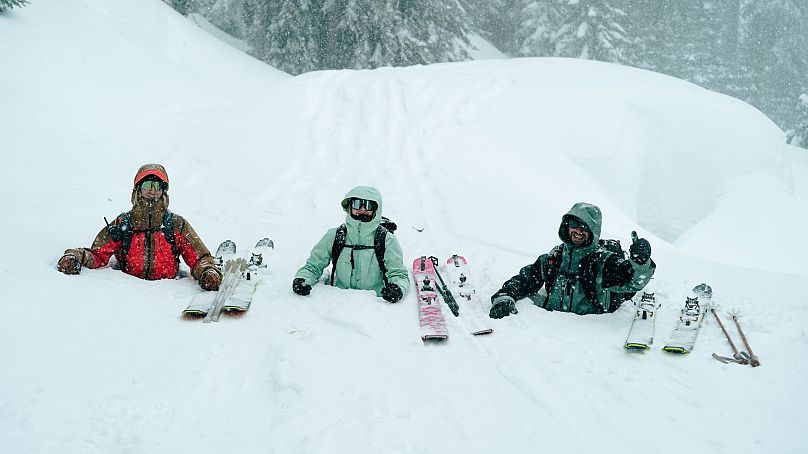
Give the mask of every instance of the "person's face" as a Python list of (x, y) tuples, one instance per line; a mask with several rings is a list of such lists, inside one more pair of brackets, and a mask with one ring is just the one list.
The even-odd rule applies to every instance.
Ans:
[(146, 181), (142, 183), (141, 182), (140, 191), (141, 196), (145, 199), (154, 201), (159, 199), (162, 195), (163, 191), (162, 187), (162, 183), (158, 181)]
[(366, 222), (373, 219), (377, 206), (376, 202), (362, 199), (352, 199), (350, 203), (350, 212), (352, 217)]
[(576, 218), (572, 217), (569, 221), (568, 231), (571, 242), (576, 246), (580, 246), (584, 244), (591, 238), (592, 234), (588, 228), (583, 222)]
[(580, 246), (588, 241), (591, 236), (591, 232), (584, 229), (582, 227), (576, 228), (569, 227), (569, 235), (572, 243), (577, 246)]

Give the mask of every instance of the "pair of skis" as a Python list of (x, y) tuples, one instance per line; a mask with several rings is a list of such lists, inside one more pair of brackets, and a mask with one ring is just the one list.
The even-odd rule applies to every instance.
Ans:
[(262, 272), (267, 268), (267, 263), (274, 249), (274, 243), (268, 238), (263, 238), (257, 242), (255, 246), (250, 252), (249, 260), (236, 255), (236, 244), (230, 240), (226, 240), (220, 244), (213, 261), (223, 274), (221, 283), (217, 292), (203, 292), (196, 295), (188, 306), (182, 313), (182, 317), (186, 319), (197, 319), (202, 318), (204, 323), (213, 322), (218, 322), (222, 313), (229, 315), (243, 315), (249, 308)]
[(753, 367), (759, 366), (760, 362), (757, 357), (752, 351), (747, 339), (741, 327), (736, 315), (732, 315), (733, 321), (747, 351), (739, 350), (735, 345), (730, 335), (724, 326), (715, 308), (710, 309), (726, 338), (733, 352), (733, 358), (722, 356), (715, 353), (712, 354), (713, 358), (725, 364), (732, 362), (744, 365), (749, 364)]
[[(682, 354), (688, 354), (693, 350), (698, 334), (706, 313), (712, 306), (712, 288), (708, 285), (703, 283), (693, 288), (691, 296), (686, 297), (685, 305), (682, 309), (678, 320), (668, 342), (661, 350), (671, 353)], [(635, 303), (636, 309), (634, 318), (624, 347), (629, 350), (645, 350), (650, 349), (654, 339), (656, 312), (659, 306), (653, 293), (643, 292), (640, 301)]]
[(470, 330), (473, 335), (491, 334), (494, 330), (482, 324), (488, 319), (480, 317), (480, 313), (485, 311), (471, 282), (468, 267), (468, 262), (465, 257), (455, 254), (447, 260), (445, 269), (449, 278), (449, 285), (443, 278), (439, 271), (440, 266), (437, 257), (420, 256), (414, 260), (412, 270), (415, 283), (419, 306), (419, 320), (421, 331), (421, 337), (423, 341), (444, 341), (448, 339), (448, 327), (439, 303), (442, 299), (455, 317), (460, 316), (461, 308), (454, 296), (456, 294), (463, 302), (463, 312), (468, 314), (468, 318), (472, 326)]

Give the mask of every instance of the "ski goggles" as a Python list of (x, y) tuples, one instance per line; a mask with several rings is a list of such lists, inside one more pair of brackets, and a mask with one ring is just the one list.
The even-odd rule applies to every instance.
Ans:
[(576, 217), (574, 217), (570, 216), (567, 222), (568, 222), (568, 226), (573, 229), (579, 229), (584, 230), (588, 232), (592, 232), (591, 231), (587, 224), (582, 221)]
[(142, 182), (140, 188), (146, 190), (164, 190), (164, 187), (165, 183), (161, 181), (157, 180), (148, 180), (143, 182)]
[(372, 200), (361, 199), (357, 198), (352, 198), (349, 203), (350, 207), (357, 210), (363, 207), (368, 211), (376, 211), (378, 207), (378, 203)]

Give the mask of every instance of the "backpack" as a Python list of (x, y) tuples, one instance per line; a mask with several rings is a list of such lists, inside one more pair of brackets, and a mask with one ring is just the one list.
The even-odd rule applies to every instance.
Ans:
[[(612, 255), (616, 254), (623, 259), (627, 256), (618, 239), (599, 239), (597, 248), (581, 260), (579, 280), (586, 298), (603, 312), (612, 312), (618, 308), (623, 301), (632, 299), (637, 292), (621, 293), (614, 293), (610, 292), (609, 307), (603, 307), (597, 297), (598, 264), (602, 263)], [(548, 295), (560, 270), (562, 246), (558, 246), (551, 251), (546, 274), (545, 282), (548, 287)]]
[(397, 228), (396, 224), (388, 218), (382, 216), (382, 220), (375, 233), (373, 246), (357, 245), (346, 245), (347, 227), (344, 223), (338, 227), (332, 247), (331, 254), (331, 261), (332, 267), (330, 279), (330, 285), (334, 285), (337, 261), (343, 249), (346, 247), (356, 250), (374, 249), (376, 258), (380, 268), (385, 285), (389, 284), (386, 274), (387, 270), (384, 261), (386, 236), (388, 232), (393, 234)]
[(135, 233), (150, 232), (160, 230), (162, 231), (166, 240), (170, 245), (172, 249), (172, 253), (178, 266), (179, 264), (179, 251), (175, 243), (173, 223), (175, 217), (167, 208), (164, 213), (161, 227), (157, 229), (133, 230), (129, 212), (123, 212), (118, 218), (122, 221), (117, 224), (107, 226), (110, 236), (113, 240), (122, 242), (119, 265), (122, 270), (126, 270), (126, 264), (129, 251), (131, 247), (131, 242)]

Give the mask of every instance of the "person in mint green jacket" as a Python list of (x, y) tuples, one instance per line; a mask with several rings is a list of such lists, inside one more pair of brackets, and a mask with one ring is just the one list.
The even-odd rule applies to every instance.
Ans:
[(292, 284), (293, 292), (303, 296), (309, 295), (313, 285), (322, 277), (323, 271), (331, 262), (332, 270), (329, 281), (332, 285), (342, 288), (351, 289), (374, 290), (377, 295), (392, 303), (398, 302), (406, 294), (410, 284), (408, 270), (404, 267), (402, 250), (395, 236), (389, 233), (382, 224), (382, 196), (376, 188), (365, 186), (359, 186), (354, 188), (345, 195), (341, 204), (346, 213), (346, 221), (342, 226), (330, 229), (313, 248), (309, 258), (304, 266), (298, 270)]
[[(518, 274), (504, 283), (501, 289), (491, 297), (492, 306), (489, 314), (491, 318), (501, 318), (516, 313), (515, 301), (529, 296), (537, 305), (548, 310), (570, 312), (581, 315), (613, 312), (618, 309), (624, 300), (647, 285), (655, 271), (656, 265), (651, 258), (651, 247), (649, 242), (632, 232), (632, 244), (626, 257), (616, 240), (600, 240), (602, 217), (600, 209), (595, 205), (581, 202), (574, 205), (562, 218), (558, 233), (562, 243), (549, 252), (538, 257), (535, 263), (523, 267)], [(546, 292), (543, 299), (538, 295), (543, 286)]]

